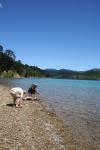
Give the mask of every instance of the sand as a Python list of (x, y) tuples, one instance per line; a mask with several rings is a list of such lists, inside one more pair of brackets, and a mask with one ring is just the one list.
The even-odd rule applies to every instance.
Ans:
[(59, 120), (56, 115), (54, 111), (43, 103), (41, 100), (37, 101), (25, 101), (23, 107), (21, 108), (15, 108), (12, 104), (13, 100), (10, 94), (9, 93), (9, 88), (4, 86), (0, 85), (0, 150), (90, 150), (88, 149), (93, 150), (89, 148), (83, 143), (78, 143), (74, 136), (73, 132), (70, 128), (69, 126), (65, 126), (61, 119)]

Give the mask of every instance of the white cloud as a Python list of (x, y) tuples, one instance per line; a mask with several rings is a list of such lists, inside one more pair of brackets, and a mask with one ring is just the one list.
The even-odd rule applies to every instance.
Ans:
[(1, 2), (0, 4), (0, 8), (3, 8), (3, 6)]

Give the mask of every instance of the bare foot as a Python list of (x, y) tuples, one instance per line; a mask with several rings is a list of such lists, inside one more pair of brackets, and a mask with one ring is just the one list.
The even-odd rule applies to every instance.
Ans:
[(16, 108), (22, 108), (22, 106), (16, 106)]

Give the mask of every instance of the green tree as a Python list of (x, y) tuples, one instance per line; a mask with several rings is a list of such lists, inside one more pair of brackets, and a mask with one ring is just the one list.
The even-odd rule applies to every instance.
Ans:
[(4, 46), (0, 45), (0, 53), (3, 52), (3, 47)]
[(16, 57), (14, 51), (10, 50), (6, 50), (5, 53), (6, 55), (14, 60), (15, 60)]

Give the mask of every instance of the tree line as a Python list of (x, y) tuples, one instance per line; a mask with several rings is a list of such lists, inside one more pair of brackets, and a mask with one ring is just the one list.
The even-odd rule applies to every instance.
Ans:
[(20, 61), (22, 60), (16, 60), (16, 57), (14, 51), (9, 49), (5, 50), (4, 49), (2, 45), (0, 45), (0, 77), (46, 77), (46, 74), (44, 74), (43, 70), (36, 66), (30, 66), (26, 64), (24, 64)]
[(65, 69), (55, 70), (57, 69), (47, 69), (43, 70), (36, 66), (30, 66), (26, 64), (24, 64), (20, 61), (22, 60), (16, 60), (16, 57), (14, 51), (9, 49), (5, 50), (4, 49), (2, 45), (0, 45), (0, 77), (13, 77), (17, 78), (22, 77), (47, 77), (52, 78), (67, 79), (71, 79), (88, 80), (100, 80), (100, 69), (96, 68), (98, 69), (93, 69), (85, 71), (76, 71)]

